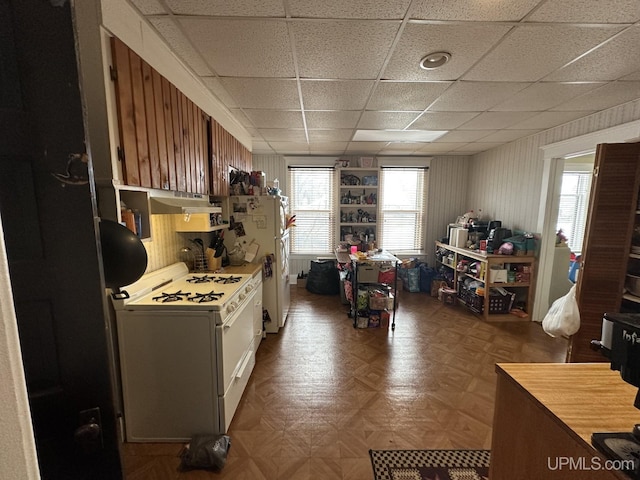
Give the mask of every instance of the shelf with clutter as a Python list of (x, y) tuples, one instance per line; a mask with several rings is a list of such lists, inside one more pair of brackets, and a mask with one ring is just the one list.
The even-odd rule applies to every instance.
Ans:
[(469, 211), (448, 226), (448, 236), (435, 243), (438, 270), (449, 286), (457, 292), (458, 302), (488, 321), (520, 320), (528, 318), (533, 306), (533, 294), (535, 259), (535, 239), (533, 234), (526, 233), (516, 234), (510, 229), (504, 228), (501, 221), (483, 221), (480, 212)]

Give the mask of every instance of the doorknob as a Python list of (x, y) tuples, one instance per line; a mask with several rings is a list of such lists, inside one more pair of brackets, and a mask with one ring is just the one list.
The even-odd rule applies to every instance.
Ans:
[[(76, 442), (86, 454), (97, 452), (103, 448), (102, 433), (99, 411), (99, 409), (93, 409), (81, 412), (80, 419), (81, 424), (74, 432), (74, 438)], [(97, 413), (97, 415), (87, 415), (87, 413)]]

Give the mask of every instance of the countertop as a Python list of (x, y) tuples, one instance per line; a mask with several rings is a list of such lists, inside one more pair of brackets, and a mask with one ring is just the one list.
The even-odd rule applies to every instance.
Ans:
[(640, 413), (633, 405), (638, 389), (622, 380), (618, 371), (612, 371), (608, 363), (530, 364), (502, 364), (496, 364), (496, 370), (512, 380), (516, 386), (524, 391), (576, 434), (587, 444), (591, 444), (591, 433), (604, 431), (617, 432), (630, 431), (640, 417)]
[(249, 274), (253, 276), (262, 271), (262, 263), (246, 263), (240, 266), (232, 266), (230, 265), (222, 268), (218, 273), (235, 274)]

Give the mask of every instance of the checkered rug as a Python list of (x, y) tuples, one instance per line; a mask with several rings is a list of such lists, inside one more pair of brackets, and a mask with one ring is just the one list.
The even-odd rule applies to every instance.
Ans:
[(374, 480), (488, 480), (490, 450), (370, 450), (370, 454), (374, 473)]

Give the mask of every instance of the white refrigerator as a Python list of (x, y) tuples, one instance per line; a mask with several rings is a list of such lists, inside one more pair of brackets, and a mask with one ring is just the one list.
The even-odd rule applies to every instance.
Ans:
[(267, 333), (276, 333), (285, 325), (290, 303), (289, 252), (289, 231), (286, 227), (287, 217), (289, 210), (288, 197), (278, 196), (230, 196), (230, 213), (234, 218), (234, 225), (229, 235), (225, 234), (225, 243), (229, 252), (233, 249), (236, 241), (240, 241), (244, 248), (248, 250), (252, 243), (256, 243), (260, 246), (257, 255), (253, 262), (263, 262), (263, 307), (268, 314), (269, 320), (264, 325)]

